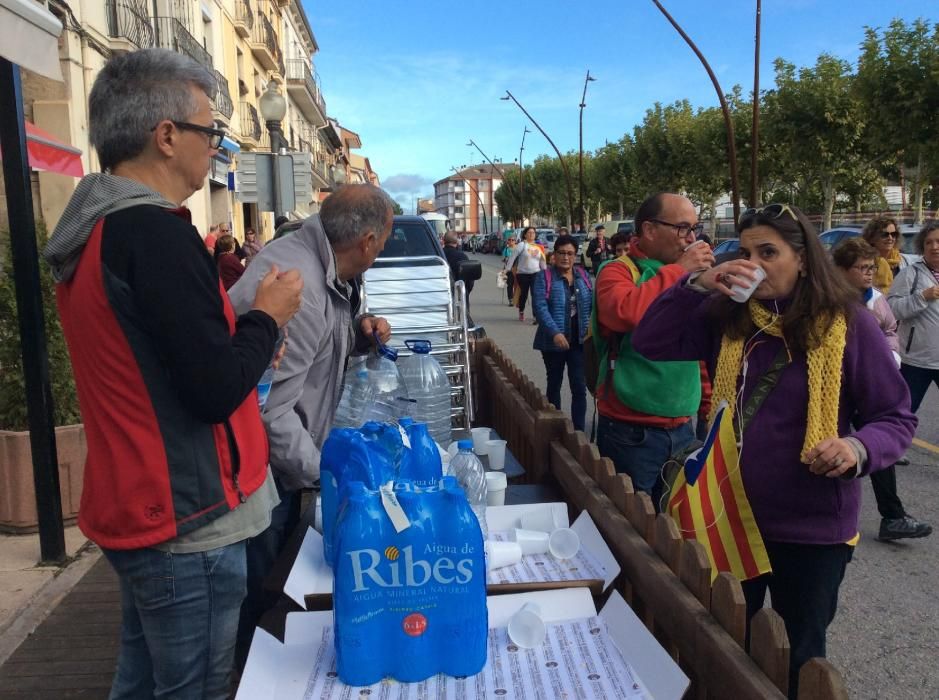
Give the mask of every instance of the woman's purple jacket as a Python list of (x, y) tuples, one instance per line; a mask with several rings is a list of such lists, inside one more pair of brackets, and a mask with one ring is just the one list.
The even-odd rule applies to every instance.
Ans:
[[(741, 474), (760, 531), (766, 541), (811, 544), (845, 543), (857, 534), (862, 484), (858, 480), (814, 475), (800, 459), (807, 419), (807, 366), (805, 353), (793, 353), (793, 361), (783, 369), (776, 384), (746, 428), (741, 449)], [(839, 437), (854, 436), (866, 447), (867, 457), (861, 476), (893, 465), (911, 444), (918, 421), (910, 411), (910, 394), (875, 318), (859, 303), (848, 328), (844, 358), (838, 427)], [(705, 316), (710, 297), (685, 286), (686, 277), (659, 297), (647, 311), (631, 338), (635, 349), (651, 360), (704, 360), (713, 379), (722, 332)], [(771, 366), (782, 344), (782, 339), (761, 333), (747, 360), (740, 405), (744, 405), (761, 375)]]

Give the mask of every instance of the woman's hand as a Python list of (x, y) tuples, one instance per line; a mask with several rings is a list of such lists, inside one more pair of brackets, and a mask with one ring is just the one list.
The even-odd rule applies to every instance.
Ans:
[(922, 291), (922, 295), (924, 300), (928, 302), (933, 301), (939, 299), (939, 286), (934, 286), (926, 289)]
[(569, 345), (568, 341), (566, 337), (563, 333), (556, 333), (553, 338), (554, 345), (558, 348), (562, 350), (569, 350)]
[(756, 278), (754, 271), (759, 267), (755, 263), (744, 259), (737, 259), (728, 261), (704, 271), (693, 280), (696, 284), (709, 290), (715, 290), (729, 296), (733, 293), (732, 288), (735, 284), (747, 288)]
[(831, 478), (840, 477), (850, 470), (857, 467), (857, 457), (855, 451), (847, 441), (841, 438), (825, 438), (806, 454), (806, 462), (813, 474), (822, 475)]

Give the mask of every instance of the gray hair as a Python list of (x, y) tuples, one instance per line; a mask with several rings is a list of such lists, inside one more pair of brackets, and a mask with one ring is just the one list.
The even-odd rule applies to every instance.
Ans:
[(444, 241), (445, 245), (457, 245), (460, 239), (458, 234), (453, 231), (449, 231), (444, 234)]
[(334, 249), (342, 249), (351, 246), (368, 233), (372, 232), (379, 236), (384, 232), (385, 227), (393, 215), (393, 202), (389, 195), (379, 188), (370, 184), (352, 184), (341, 186), (323, 202), (320, 212), (320, 219), (328, 240)]
[(166, 49), (154, 48), (136, 51), (116, 56), (107, 63), (96, 78), (89, 100), (89, 134), (91, 143), (98, 153), (102, 169), (108, 170), (125, 161), (135, 158), (143, 152), (155, 126), (163, 120), (186, 121), (197, 111), (198, 106), (189, 88), (194, 85), (203, 91), (211, 100), (217, 92), (217, 80), (208, 70), (187, 56)]

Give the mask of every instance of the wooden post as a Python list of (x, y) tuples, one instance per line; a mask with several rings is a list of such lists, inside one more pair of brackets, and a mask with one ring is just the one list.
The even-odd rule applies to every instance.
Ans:
[(842, 676), (832, 664), (827, 659), (812, 658), (800, 669), (799, 678), (798, 700), (848, 700), (849, 696)]
[(712, 614), (733, 639), (743, 648), (745, 644), (746, 628), (746, 604), (740, 582), (731, 574), (727, 572), (720, 572), (716, 578), (712, 587), (710, 609)]
[(751, 621), (750, 640), (750, 654), (754, 661), (783, 694), (788, 694), (788, 676), (790, 653), (790, 645), (783, 620), (775, 611), (769, 608), (763, 608), (755, 614)]
[(701, 544), (693, 540), (684, 540), (681, 551), (680, 579), (692, 594), (706, 609), (710, 609), (711, 583), (711, 566), (704, 548)]

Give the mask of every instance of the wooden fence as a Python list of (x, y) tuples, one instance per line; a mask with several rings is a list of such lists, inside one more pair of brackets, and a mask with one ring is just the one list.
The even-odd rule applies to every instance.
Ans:
[[(630, 477), (616, 472), (611, 460), (600, 456), (595, 446), (546, 400), (544, 395), (489, 338), (476, 342), (472, 363), (476, 378), (477, 424), (493, 427), (505, 438), (533, 483), (554, 482), (564, 494), (573, 515), (588, 511), (623, 570), (614, 585), (692, 681), (687, 698), (784, 699), (788, 691), (789, 643), (781, 617), (769, 608), (759, 611), (752, 621), (749, 653), (745, 648), (746, 607), (741, 585), (731, 574), (720, 573), (711, 584), (711, 567), (701, 544), (681, 538), (675, 522), (668, 515), (656, 514), (648, 494), (634, 492)], [(841, 675), (827, 659), (811, 659), (799, 673), (798, 700), (842, 700), (848, 697)]]

